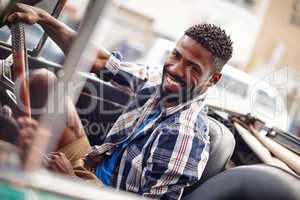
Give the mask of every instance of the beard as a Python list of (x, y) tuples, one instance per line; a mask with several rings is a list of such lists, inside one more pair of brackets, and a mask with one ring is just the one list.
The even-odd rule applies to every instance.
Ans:
[[(186, 102), (192, 99), (196, 96), (196, 88), (192, 86), (193, 87), (189, 86), (188, 85), (184, 80), (183, 81), (180, 77), (172, 75), (166, 68), (165, 66), (163, 70), (162, 81), (160, 87), (160, 92), (162, 100), (167, 102), (174, 103), (178, 104)], [(176, 92), (170, 91), (164, 88), (164, 84), (166, 77), (166, 75), (173, 77), (171, 78), (173, 79), (180, 84), (180, 88), (178, 92)]]

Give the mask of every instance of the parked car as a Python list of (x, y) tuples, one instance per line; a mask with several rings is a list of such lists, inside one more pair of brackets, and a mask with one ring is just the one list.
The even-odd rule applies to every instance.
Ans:
[(210, 88), (207, 99), (208, 99), (208, 104), (243, 114), (250, 113), (263, 121), (270, 127), (276, 127), (281, 129), (284, 131), (288, 131), (288, 120), (287, 107), (283, 97), (275, 87), (263, 80), (260, 80), (240, 70), (230, 66), (226, 65), (222, 72), (222, 78), (215, 87)]

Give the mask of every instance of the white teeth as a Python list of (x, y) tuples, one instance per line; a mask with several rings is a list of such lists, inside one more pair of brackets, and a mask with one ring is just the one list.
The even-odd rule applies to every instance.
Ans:
[(178, 82), (173, 80), (171, 77), (167, 76), (169, 82), (173, 84), (179, 85), (179, 83)]

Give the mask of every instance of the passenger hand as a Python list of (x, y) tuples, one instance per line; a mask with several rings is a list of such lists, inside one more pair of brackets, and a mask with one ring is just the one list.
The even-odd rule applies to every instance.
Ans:
[(19, 124), (20, 130), (19, 147), (25, 151), (31, 145), (34, 134), (38, 131), (38, 126), (39, 128), (38, 122), (28, 117), (20, 117), (19, 119), (18, 117), (17, 123)]
[(95, 156), (90, 154), (87, 154), (83, 160), (84, 160), (84, 167), (88, 169), (94, 169), (105, 160), (105, 155), (99, 155)]
[(44, 165), (49, 169), (54, 172), (59, 173), (65, 174), (66, 175), (75, 176), (75, 174), (71, 163), (66, 157), (64, 153), (60, 152), (53, 152), (44, 157)]
[(98, 52), (95, 62), (92, 67), (92, 72), (98, 73), (96, 72), (98, 72), (105, 68), (106, 63), (109, 59), (111, 55), (109, 51), (108, 51), (104, 48), (102, 46), (98, 46)]
[(17, 145), (25, 151), (32, 145), (34, 135), (39, 134), (39, 135), (43, 135), (43, 138), (49, 137), (50, 134), (48, 130), (40, 125), (37, 121), (31, 118), (27, 117), (21, 117), (17, 119), (17, 122), (20, 128), (20, 132), (19, 145)]
[(6, 25), (11, 25), (12, 23), (19, 22), (23, 22), (30, 25), (34, 24), (39, 22), (45, 14), (49, 14), (47, 12), (39, 8), (20, 3), (17, 3), (6, 15), (4, 18), (4, 23), (8, 24)]

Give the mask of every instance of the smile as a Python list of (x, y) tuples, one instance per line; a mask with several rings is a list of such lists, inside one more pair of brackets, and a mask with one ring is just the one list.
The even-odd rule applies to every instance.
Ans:
[(166, 74), (166, 78), (169, 83), (180, 86), (182, 84), (176, 80), (174, 80), (176, 79), (171, 76), (172, 75)]

